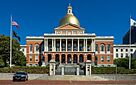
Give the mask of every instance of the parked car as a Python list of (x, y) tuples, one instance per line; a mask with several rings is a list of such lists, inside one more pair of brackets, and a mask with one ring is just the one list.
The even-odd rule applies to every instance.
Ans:
[(23, 80), (24, 81), (28, 80), (28, 73), (26, 72), (18, 71), (20, 72), (16, 72), (13, 77), (13, 81), (19, 80)]

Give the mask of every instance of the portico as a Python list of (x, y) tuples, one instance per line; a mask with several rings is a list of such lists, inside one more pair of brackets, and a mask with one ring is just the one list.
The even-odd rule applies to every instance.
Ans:
[(94, 47), (95, 48), (94, 36), (96, 35), (92, 35), (93, 38), (91, 39), (92, 38), (87, 38), (87, 35), (86, 37), (78, 38), (80, 36), (77, 36), (77, 38), (71, 38), (73, 37), (69, 38), (67, 37), (65, 38), (62, 36), (58, 38), (50, 38), (47, 36), (45, 37), (44, 42), (44, 47), (47, 48), (43, 51), (48, 52), (46, 51), (51, 52), (93, 52), (95, 51)]

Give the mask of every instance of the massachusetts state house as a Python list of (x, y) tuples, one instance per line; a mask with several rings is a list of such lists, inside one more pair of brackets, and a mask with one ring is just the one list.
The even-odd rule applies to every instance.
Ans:
[(59, 25), (55, 28), (54, 29), (55, 33), (50, 33), (52, 34), (46, 33), (45, 32), (43, 36), (27, 36), (26, 39), (26, 45), (24, 45), (25, 50), (26, 49), (25, 53), (27, 62), (27, 66), (43, 66), (47, 65), (50, 61), (52, 59), (54, 59), (56, 63), (61, 64), (77, 64), (86, 62), (87, 60), (91, 60), (93, 66), (112, 66), (113, 64), (113, 51), (114, 37), (112, 36), (98, 36), (94, 33), (85, 33), (85, 28), (82, 28), (79, 21), (74, 15), (72, 11), (72, 6), (69, 5), (67, 9), (67, 14), (60, 20)]

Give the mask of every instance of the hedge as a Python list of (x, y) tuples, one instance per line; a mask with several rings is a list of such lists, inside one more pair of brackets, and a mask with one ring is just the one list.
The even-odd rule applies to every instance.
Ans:
[[(43, 67), (27, 67), (25, 66), (23, 67), (16, 66), (11, 68), (8, 67), (0, 68), (0, 73), (14, 73), (18, 71), (24, 71), (29, 73), (42, 74), (48, 74), (49, 72), (49, 66)], [(116, 74), (116, 67), (92, 67), (92, 74)], [(133, 70), (126, 69), (123, 67), (117, 67), (117, 73), (120, 74), (136, 74), (136, 69), (131, 69)]]
[(136, 69), (130, 69), (132, 70), (126, 69), (123, 67), (116, 67), (118, 68), (114, 67), (92, 67), (92, 74), (116, 74), (116, 70), (117, 72), (117, 74), (136, 74)]
[(44, 67), (30, 67), (22, 66), (24, 67), (16, 66), (11, 68), (8, 67), (0, 68), (0, 73), (14, 73), (18, 71), (24, 71), (30, 73), (40, 74), (44, 74), (47, 73), (48, 75), (49, 71), (49, 67), (48, 66)]

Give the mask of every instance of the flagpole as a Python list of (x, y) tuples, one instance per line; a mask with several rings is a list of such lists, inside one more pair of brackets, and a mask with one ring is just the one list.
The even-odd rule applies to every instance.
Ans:
[(130, 17), (130, 27), (129, 40), (129, 69), (131, 69), (131, 51), (130, 53), (131, 49), (131, 14)]
[(10, 67), (12, 67), (12, 14), (10, 17)]

